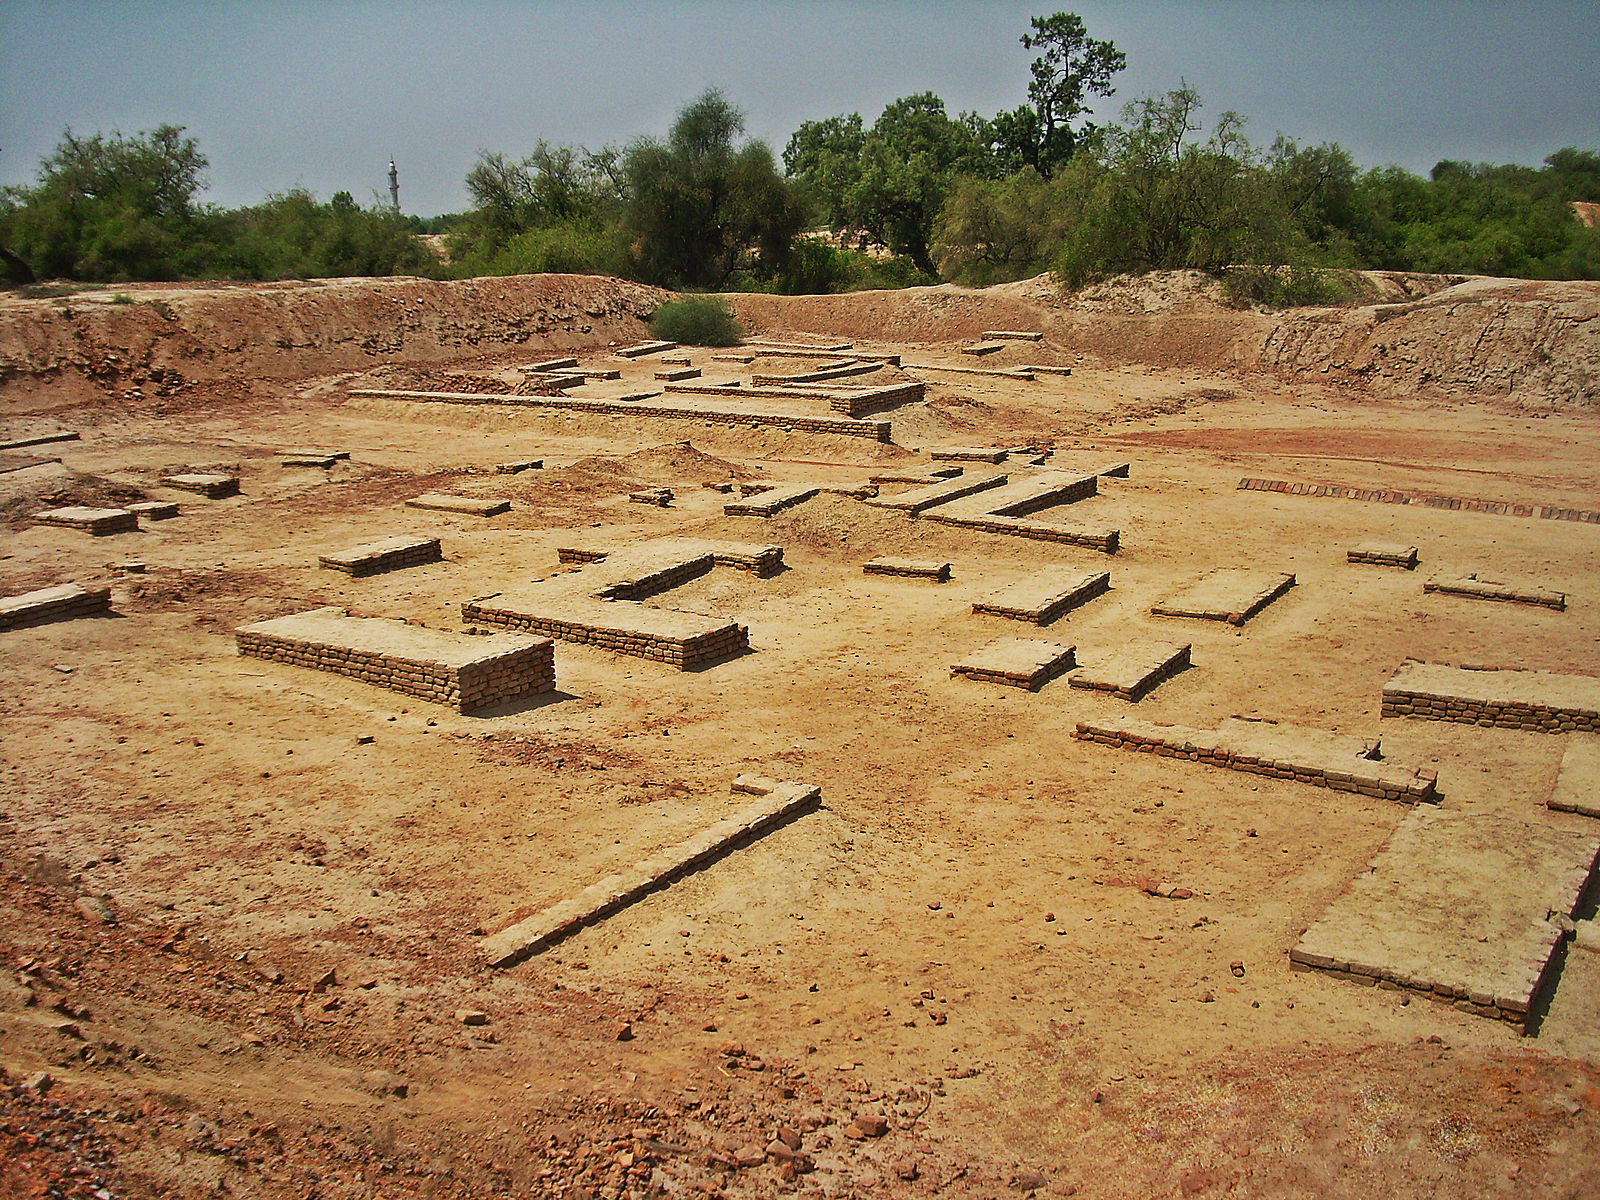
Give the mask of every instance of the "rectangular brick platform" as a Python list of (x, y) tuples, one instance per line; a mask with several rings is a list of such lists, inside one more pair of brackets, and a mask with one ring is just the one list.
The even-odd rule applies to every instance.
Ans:
[(306, 448), (295, 448), (277, 451), (276, 456), (281, 466), (298, 466), (322, 468), (329, 468), (339, 461), (350, 459), (349, 451), (336, 451)]
[(217, 499), (239, 494), (241, 485), (238, 477), (219, 473), (187, 473), (160, 477), (160, 482), (165, 486), (196, 493), (210, 499)]
[(725, 515), (753, 516), (766, 518), (813, 498), (820, 493), (820, 487), (815, 485), (776, 486), (725, 505), (724, 510)]
[(1554, 978), (1552, 968), (1563, 935), (1546, 914), (1572, 915), (1600, 854), (1600, 835), (1571, 833), (1503, 817), (1426, 809), (1407, 814), (1384, 849), (1312, 925), (1289, 954), (1293, 969), (1327, 971), (1366, 985), (1400, 989), (1454, 1005), (1459, 1010), (1522, 1025)]
[(34, 515), (33, 520), (38, 524), (58, 526), (83, 531), (97, 537), (138, 530), (138, 515), (127, 509), (103, 509), (80, 506), (70, 506), (43, 511)]
[(511, 511), (511, 501), (502, 499), (483, 498), (434, 493), (429, 493), (405, 501), (406, 506), (418, 509), (487, 517)]
[(494, 470), (495, 474), (518, 474), (529, 471), (542, 470), (544, 466), (543, 458), (503, 462), (495, 465)]
[(1347, 562), (1354, 564), (1391, 566), (1414, 570), (1418, 563), (1418, 551), (1416, 547), (1399, 544), (1367, 542), (1350, 547), (1347, 551)]
[(1109, 572), (1085, 572), (1060, 568), (1048, 568), (1008, 585), (982, 600), (973, 603), (973, 613), (998, 616), (1039, 625), (1048, 624), (1064, 613), (1108, 591)]
[(1006, 343), (1002, 341), (986, 341), (965, 346), (960, 348), (960, 352), (965, 355), (976, 356), (986, 356), (1006, 349)]
[(960, 467), (944, 467), (921, 471), (886, 472), (869, 476), (869, 482), (873, 484), (897, 483), (911, 485), (933, 485), (963, 474), (964, 469)]
[(1437, 802), (1436, 772), (1377, 760), (1380, 743), (1301, 727), (1231, 718), (1214, 731), (1153, 722), (1130, 716), (1120, 716), (1077, 723), (1075, 738), (1110, 746), (1182, 759), (1273, 778), (1287, 779), (1404, 803)]
[(952, 479), (942, 479), (912, 490), (867, 500), (872, 506), (900, 510), (916, 515), (926, 510), (948, 502), (1005, 485), (1009, 481), (1006, 474), (980, 475), (962, 475)]
[[(696, 564), (695, 574), (684, 577), (679, 583), (698, 576), (711, 568), (697, 569), (702, 559), (709, 557), (711, 565), (730, 567), (763, 577), (774, 574), (783, 567), (783, 547), (771, 544), (685, 538), (663, 538), (645, 544), (653, 554), (659, 554), (662, 562), (673, 561)], [(584, 564), (605, 561), (616, 554), (620, 563), (629, 552), (628, 547), (622, 550), (572, 547), (557, 547), (558, 560), (565, 564)]]
[(825, 365), (814, 370), (783, 376), (772, 376), (754, 375), (752, 381), (759, 384), (764, 382), (782, 385), (797, 385), (826, 382), (838, 379), (855, 377), (880, 371), (886, 364), (880, 361), (859, 362), (851, 361), (835, 365)]
[(577, 368), (580, 362), (574, 357), (561, 357), (530, 364), (520, 369), (530, 372), (539, 373), (552, 373)]
[(1547, 808), (1592, 817), (1600, 817), (1600, 739), (1580, 735), (1570, 738), (1564, 755), (1555, 787), (1547, 803)]
[(1068, 675), (1069, 686), (1107, 692), (1121, 699), (1136, 702), (1163, 682), (1191, 666), (1191, 644), (1175, 642), (1142, 642), (1126, 644), (1104, 655), (1097, 655), (1087, 664), (1082, 663)]
[(750, 339), (741, 343), (745, 349), (755, 351), (764, 356), (786, 353), (797, 355), (810, 354), (824, 356), (853, 350), (853, 343), (846, 341), (838, 341), (827, 343), (806, 343), (761, 339)]
[(235, 631), (239, 654), (340, 674), (469, 713), (555, 689), (553, 646), (549, 639), (511, 636), (476, 637), (433, 630), (389, 619), (353, 617), (339, 608), (325, 608), (248, 625)]
[(630, 346), (617, 349), (613, 353), (626, 358), (635, 358), (672, 350), (678, 348), (678, 343), (669, 341), (647, 341)]
[(770, 789), (741, 777), (740, 792), (762, 796), (698, 833), (584, 889), (571, 899), (563, 901), (484, 939), (480, 951), (491, 967), (507, 968), (663, 888), (820, 805), (820, 788), (793, 782), (774, 783)]
[(996, 489), (935, 506), (921, 513), (923, 519), (988, 532), (1088, 547), (1107, 553), (1117, 552), (1120, 534), (1116, 529), (1061, 525), (1052, 522), (1027, 519), (1023, 514), (1067, 504), (1095, 495), (1098, 489), (1097, 478), (1092, 474), (1046, 471), (1016, 479)]
[(1560, 611), (1566, 608), (1566, 594), (1532, 587), (1527, 585), (1516, 585), (1482, 579), (1474, 573), (1458, 579), (1431, 580), (1424, 583), (1424, 592), (1478, 599), (1517, 603), (1551, 608)]
[(1211, 572), (1170, 598), (1152, 606), (1151, 614), (1221, 621), (1239, 626), (1295, 585), (1296, 576), (1250, 569), (1229, 569)]
[(1051, 680), (1070, 670), (1075, 664), (1075, 647), (1044, 640), (1003, 637), (969, 653), (952, 667), (952, 675), (1035, 691)]
[(700, 368), (689, 366), (677, 366), (656, 370), (653, 377), (658, 380), (674, 382), (692, 379), (700, 378), (702, 373)]
[(461, 605), (464, 622), (528, 632), (571, 642), (596, 646), (616, 653), (662, 662), (686, 671), (748, 650), (748, 628), (734, 622), (666, 609), (644, 607), (624, 602), (590, 599), (569, 594), (531, 591), (470, 601)]
[(868, 574), (931, 579), (942, 582), (951, 579), (952, 563), (946, 562), (888, 557), (879, 557), (863, 564), (863, 571)]
[(108, 613), (112, 610), (110, 587), (85, 587), (76, 583), (69, 583), (0, 598), (0, 630), (11, 630)]
[(1369, 489), (1245, 477), (1238, 482), (1237, 489), (1311, 497), (1327, 497), (1425, 507), (1438, 510), (1472, 512), (1600, 524), (1600, 510), (1584, 510), (1562, 506), (1407, 493), (1392, 489)]
[(1473, 668), (1406, 660), (1382, 691), (1382, 716), (1409, 717), (1550, 733), (1600, 732), (1600, 678), (1529, 670)]
[(987, 341), (1025, 341), (1038, 342), (1043, 340), (1043, 332), (1007, 330), (988, 330), (981, 333), (980, 337)]
[(628, 501), (635, 503), (646, 504), (665, 508), (671, 505), (675, 495), (670, 488), (664, 487), (656, 487), (628, 493)]
[(153, 521), (172, 519), (180, 516), (180, 505), (176, 502), (153, 502), (147, 501), (128, 504), (126, 508), (137, 517)]
[(1064, 366), (1043, 364), (1019, 364), (1018, 370), (1036, 374), (1042, 374), (1060, 377), (1070, 377), (1073, 373), (1073, 368)]
[(905, 363), (903, 369), (909, 372), (942, 372), (973, 376), (990, 377), (1030, 381), (1035, 377), (1031, 369), (1023, 367), (999, 368), (981, 368), (930, 363)]
[(346, 550), (318, 557), (320, 565), (358, 577), (368, 576), (439, 561), (442, 557), (440, 539), (402, 535), (359, 545)]

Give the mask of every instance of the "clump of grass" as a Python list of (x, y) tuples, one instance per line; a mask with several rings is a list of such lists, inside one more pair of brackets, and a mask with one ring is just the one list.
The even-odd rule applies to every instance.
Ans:
[(130, 305), (134, 303), (132, 296), (126, 293), (119, 292), (112, 295), (108, 303), (116, 305)]
[(690, 295), (663, 304), (651, 317), (651, 331), (655, 338), (687, 345), (717, 347), (738, 345), (743, 339), (743, 331), (727, 303), (718, 297), (706, 295)]

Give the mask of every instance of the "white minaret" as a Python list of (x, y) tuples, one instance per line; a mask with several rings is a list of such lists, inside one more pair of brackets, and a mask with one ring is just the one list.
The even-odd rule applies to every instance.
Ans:
[(388, 170), (389, 186), (393, 211), (398, 214), (400, 210), (398, 195), (398, 174), (395, 162), (391, 159)]

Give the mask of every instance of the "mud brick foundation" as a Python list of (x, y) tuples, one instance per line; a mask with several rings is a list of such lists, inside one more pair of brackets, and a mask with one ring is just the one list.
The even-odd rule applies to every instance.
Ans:
[(518, 597), (498, 596), (462, 604), (463, 621), (527, 632), (576, 643), (591, 645), (616, 653), (662, 662), (684, 671), (748, 651), (748, 628), (736, 623), (673, 610), (639, 607), (619, 601), (590, 600), (569, 595), (535, 594)]
[(1066, 612), (1109, 590), (1109, 572), (1086, 573), (1057, 569), (1047, 569), (1020, 580), (973, 604), (972, 611), (979, 614), (992, 615), (1039, 625), (1047, 624)]
[(654, 378), (661, 381), (675, 382), (684, 380), (700, 378), (702, 373), (700, 368), (685, 366), (668, 367), (654, 371)]
[(1376, 759), (1380, 745), (1321, 731), (1261, 721), (1230, 719), (1216, 730), (1202, 730), (1124, 717), (1076, 723), (1075, 738), (1123, 749), (1152, 753), (1273, 778), (1286, 779), (1406, 803), (1437, 802), (1436, 772), (1390, 764)]
[(531, 459), (497, 464), (494, 468), (496, 474), (517, 474), (534, 470), (542, 470), (544, 466), (543, 459)]
[(929, 363), (905, 363), (903, 369), (909, 372), (924, 372), (931, 371), (976, 376), (1032, 381), (1035, 376), (1030, 368), (1023, 367), (1001, 368), (980, 368)]
[(989, 330), (981, 332), (980, 336), (986, 341), (1025, 341), (1038, 342), (1043, 340), (1042, 332), (1007, 330)]
[(70, 506), (37, 513), (32, 520), (39, 524), (59, 526), (83, 531), (97, 537), (138, 530), (138, 519), (135, 513), (126, 509), (99, 509), (80, 506)]
[(768, 518), (781, 511), (804, 502), (818, 495), (821, 489), (814, 485), (792, 485), (772, 488), (755, 496), (728, 503), (724, 507), (724, 514)]
[(1600, 817), (1600, 738), (1576, 736), (1569, 740), (1563, 759), (1555, 788), (1546, 805), (1552, 810), (1576, 813), (1587, 817)]
[(875, 498), (867, 502), (877, 507), (896, 509), (915, 515), (945, 503), (1005, 485), (1009, 477), (1003, 473), (987, 476), (960, 476), (953, 479), (940, 480), (907, 492)]
[(1040, 364), (1020, 364), (1017, 370), (1035, 374), (1043, 374), (1061, 377), (1070, 377), (1073, 373), (1073, 368), (1064, 366)]
[(317, 449), (297, 448), (278, 451), (276, 455), (280, 465), (325, 468), (329, 468), (339, 461), (349, 459), (350, 455), (348, 451), (332, 451)]
[(1553, 982), (1563, 932), (1547, 917), (1573, 914), (1600, 855), (1600, 838), (1496, 816), (1421, 809), (1405, 816), (1386, 846), (1308, 930), (1290, 953), (1291, 969), (1324, 971), (1364, 985), (1408, 992), (1453, 1005), (1458, 1010), (1522, 1025)]
[(1346, 550), (1348, 563), (1399, 567), (1413, 570), (1418, 564), (1418, 552), (1415, 546), (1381, 543), (1361, 543)]
[(1409, 717), (1549, 733), (1600, 732), (1600, 677), (1527, 670), (1462, 667), (1407, 659), (1382, 690), (1382, 716)]
[(670, 488), (660, 487), (629, 493), (628, 498), (630, 502), (665, 507), (669, 507), (675, 496)]
[(530, 364), (520, 369), (528, 372), (539, 373), (552, 373), (577, 368), (579, 364), (577, 359), (573, 357), (562, 357)]
[(626, 358), (635, 358), (672, 350), (678, 348), (678, 343), (669, 341), (649, 341), (617, 349), (614, 353), (619, 356)]
[(921, 471), (893, 472), (876, 474), (869, 477), (869, 482), (876, 485), (883, 484), (900, 484), (926, 486), (937, 484), (948, 479), (962, 475), (964, 469), (960, 467), (944, 467)]
[(882, 557), (865, 562), (863, 571), (868, 574), (931, 579), (941, 582), (948, 581), (952, 573), (952, 564), (948, 562)]
[(338, 608), (325, 608), (242, 627), (235, 632), (239, 654), (339, 674), (470, 713), (520, 698), (552, 691), (555, 685), (553, 646), (548, 639), (517, 637), (482, 638), (441, 632), (386, 619), (353, 617)]
[(0, 451), (6, 451), (25, 448), (40, 445), (79, 440), (80, 436), (77, 432), (62, 432), (38, 435), (0, 441)]
[(741, 343), (745, 349), (756, 352), (763, 356), (771, 356), (783, 354), (803, 355), (810, 354), (821, 357), (853, 350), (853, 343), (846, 341), (816, 344), (764, 339), (750, 339)]
[(859, 362), (849, 361), (820, 367), (814, 370), (787, 374), (754, 374), (751, 381), (757, 385), (809, 384), (826, 382), (833, 379), (854, 377), (879, 371), (885, 366), (883, 362)]
[(1224, 569), (1212, 572), (1171, 598), (1152, 606), (1151, 614), (1219, 621), (1241, 625), (1296, 584), (1294, 574), (1281, 574), (1245, 569)]
[(466, 515), (488, 517), (511, 511), (511, 502), (507, 500), (429, 493), (405, 501), (406, 507), (435, 511), (442, 511)]
[(160, 482), (165, 486), (196, 493), (208, 499), (217, 499), (239, 494), (240, 484), (238, 477), (221, 474), (202, 474), (180, 474), (161, 477)]
[(960, 352), (965, 355), (982, 357), (1007, 349), (1005, 341), (986, 341), (961, 347)]
[(127, 511), (132, 512), (137, 517), (152, 521), (172, 519), (179, 516), (179, 504), (175, 502), (138, 502), (127, 505)]
[(606, 415), (627, 415), (678, 420), (691, 420), (745, 427), (768, 428), (868, 438), (887, 443), (892, 439), (890, 422), (834, 417), (813, 417), (790, 414), (672, 403), (645, 404), (641, 401), (659, 396), (658, 392), (644, 391), (607, 400), (586, 398), (498, 395), (377, 389), (351, 389), (351, 396), (466, 405), (497, 405), (561, 409)]
[(693, 572), (677, 582), (684, 582), (710, 570), (709, 565), (700, 570), (699, 564), (709, 555), (712, 565), (729, 567), (764, 577), (775, 573), (783, 566), (783, 548), (777, 545), (713, 540), (668, 538), (652, 541), (637, 547), (617, 551), (593, 548), (557, 547), (558, 560), (564, 564), (585, 564), (605, 561), (615, 555), (621, 564), (632, 550), (647, 552), (667, 561), (697, 564)]
[(1082, 664), (1068, 675), (1069, 686), (1107, 692), (1123, 700), (1137, 702), (1161, 683), (1191, 666), (1191, 645), (1187, 643), (1155, 642), (1122, 646), (1109, 654), (1095, 659), (1089, 664)]
[(10, 630), (70, 620), (111, 612), (110, 587), (85, 587), (74, 582), (11, 596), (0, 597), (0, 630)]
[(1363, 489), (1333, 485), (1323, 485), (1248, 477), (1240, 480), (1237, 490), (1265, 491), (1291, 495), (1338, 498), (1416, 506), (1438, 509), (1600, 524), (1600, 510), (1584, 510), (1560, 506), (1407, 493), (1391, 489)]
[(951, 518), (957, 521), (969, 517), (1021, 518), (1050, 508), (1079, 502), (1098, 494), (1098, 478), (1095, 474), (1058, 471), (1041, 471), (1024, 477), (1013, 479), (996, 490), (960, 503), (942, 507), (928, 514), (933, 519)]
[(1564, 611), (1566, 604), (1565, 593), (1481, 579), (1474, 573), (1458, 579), (1431, 580), (1424, 583), (1424, 592), (1478, 599), (1533, 605)]
[(440, 538), (398, 536), (357, 546), (344, 551), (318, 557), (320, 565), (357, 577), (369, 576), (438, 561), (442, 559)]
[(818, 806), (822, 797), (818, 787), (789, 782), (767, 785), (741, 776), (735, 792), (761, 797), (691, 837), (594, 884), (574, 896), (490, 936), (481, 943), (481, 954), (493, 968), (507, 968), (661, 889)]
[(990, 447), (953, 447), (933, 450), (929, 454), (933, 461), (971, 461), (997, 464), (1003, 461), (1008, 453), (1007, 449)]
[(970, 653), (952, 667), (952, 677), (959, 676), (973, 680), (1023, 688), (1035, 692), (1046, 683), (1071, 669), (1075, 664), (1075, 647), (1048, 641), (1007, 637), (992, 642)]

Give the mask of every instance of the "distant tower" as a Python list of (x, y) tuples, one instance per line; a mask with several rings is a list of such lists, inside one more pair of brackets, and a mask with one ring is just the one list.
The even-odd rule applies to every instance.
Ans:
[(388, 170), (389, 186), (393, 211), (398, 214), (400, 210), (398, 195), (398, 172), (395, 162), (391, 159)]

